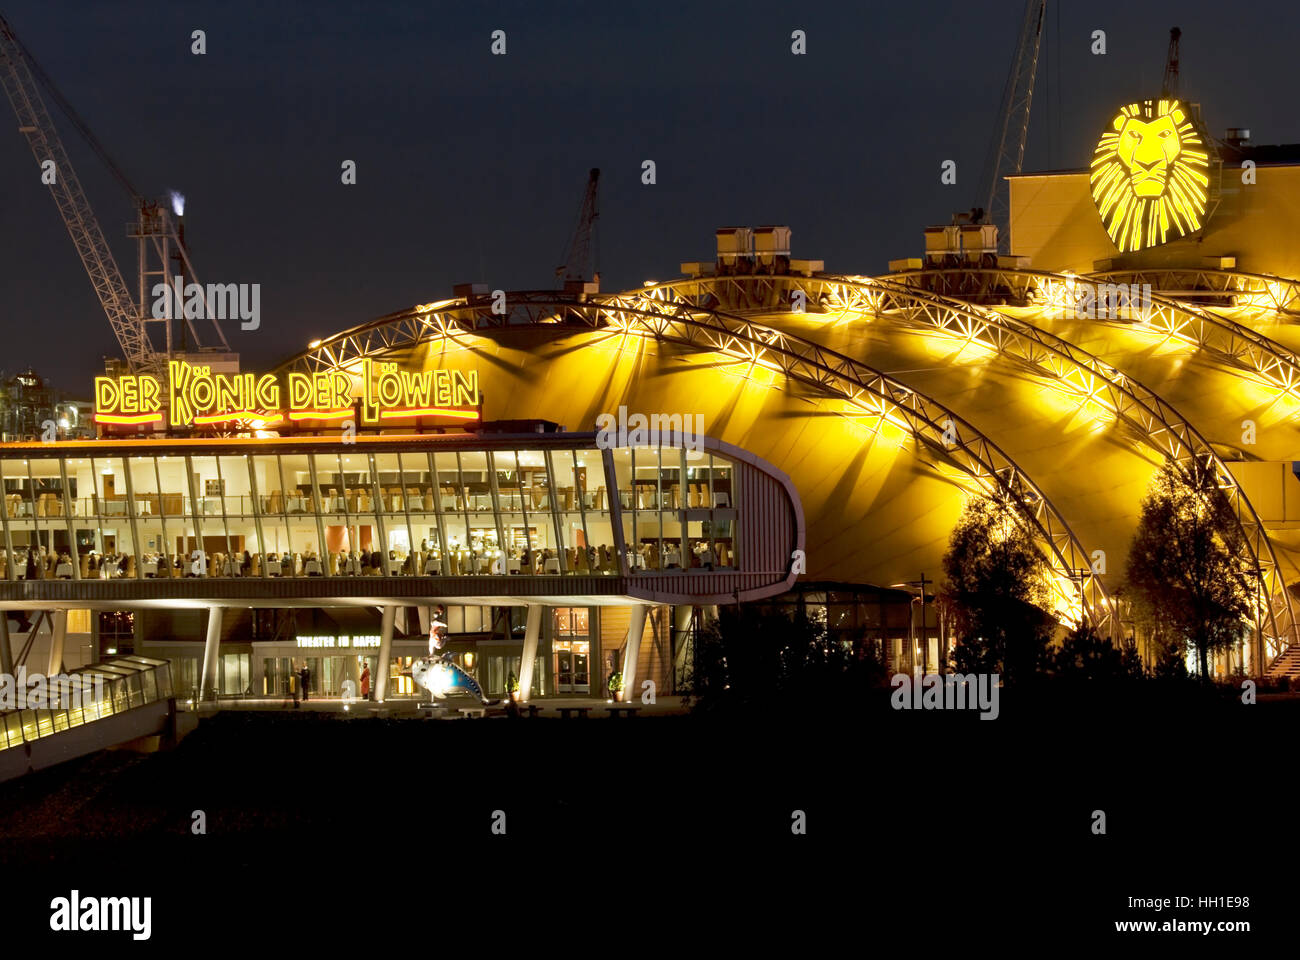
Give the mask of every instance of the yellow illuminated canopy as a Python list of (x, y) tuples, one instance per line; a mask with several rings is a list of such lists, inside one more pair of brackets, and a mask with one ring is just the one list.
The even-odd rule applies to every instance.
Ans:
[(1090, 181), (1093, 199), (1107, 232), (1121, 254), (1177, 240), (1200, 229), (1205, 219), (1209, 192), (1209, 156), (1203, 135), (1185, 104), (1175, 99), (1158, 99), (1128, 104), (1120, 109), (1102, 135), (1092, 160)]

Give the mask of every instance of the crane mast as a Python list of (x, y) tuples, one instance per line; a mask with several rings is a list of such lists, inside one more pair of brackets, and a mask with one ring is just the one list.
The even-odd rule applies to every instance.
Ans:
[(597, 167), (589, 171), (588, 179), (577, 221), (566, 254), (564, 263), (556, 269), (556, 278), (562, 282), (564, 291), (578, 293), (599, 292), (599, 275), (595, 272), (594, 255), (596, 221), (599, 215), (598, 206), (598, 184), (600, 171)]
[(52, 161), (50, 190), (106, 315), (129, 368), (134, 371), (156, 366), (157, 359), (136, 306), (46, 108), (29, 64), (30, 59), (8, 22), (0, 16), (0, 80), (18, 118), (19, 132), (23, 134), (44, 174)]
[[(146, 330), (151, 319), (151, 279), (168, 284), (172, 261), (179, 260), (186, 277), (197, 284), (194, 269), (170, 212), (161, 203), (143, 198), (21, 42), (7, 20), (0, 16), (0, 81), (18, 119), (18, 130), (24, 135), (51, 190), (52, 195), (98, 297), (130, 372), (160, 372), (172, 353), (172, 321), (166, 320), (166, 353), (156, 351)], [(138, 218), (128, 226), (128, 235), (137, 241), (139, 264), (137, 296), (133, 299), (40, 93), (43, 87), (117, 180), (131, 196)], [(224, 350), (231, 349), (205, 295), (205, 315), (210, 317)], [(181, 316), (198, 348), (199, 338), (190, 317)], [(151, 268), (151, 253), (158, 266)]]
[(1023, 165), (1030, 113), (1046, 8), (1046, 0), (1027, 0), (1025, 7), (1016, 50), (1003, 94), (997, 130), (986, 169), (987, 175), (981, 195), (983, 219), (998, 226), (1000, 252), (1006, 252), (1009, 239), (1009, 199), (1005, 176), (1020, 173)]
[(1170, 29), (1170, 37), (1167, 57), (1162, 86), (1162, 99), (1174, 98), (1178, 97), (1179, 75), (1179, 50), (1181, 31), (1177, 26)]

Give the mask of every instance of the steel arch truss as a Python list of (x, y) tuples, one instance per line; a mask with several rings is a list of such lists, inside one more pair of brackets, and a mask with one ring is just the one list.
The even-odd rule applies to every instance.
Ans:
[[(1149, 305), (1131, 309), (1132, 317), (1119, 320), (1203, 350), (1222, 364), (1249, 374), (1300, 401), (1300, 359), (1281, 343), (1199, 305), (1157, 294), (1155, 283)], [(1152, 274), (1128, 273), (1089, 274), (1081, 277), (1038, 271), (985, 268), (948, 268), (902, 273), (888, 280), (909, 284), (944, 296), (981, 301), (1004, 296), (1016, 305), (1034, 306), (1044, 310), (1064, 312), (1076, 308), (1076, 297), (1081, 284), (1150, 283)]]
[(281, 365), (278, 371), (311, 373), (350, 367), (365, 357), (376, 357), (435, 337), (446, 338), (479, 330), (511, 326), (550, 325), (597, 327), (606, 325), (601, 313), (591, 305), (563, 298), (554, 291), (510, 292), (503, 307), (494, 308), (494, 301), (489, 297), (450, 300), (418, 306), (410, 310), (388, 315), (350, 329), (318, 343)]
[[(1186, 467), (1194, 463), (1214, 476), (1241, 526), (1242, 560), (1252, 575), (1252, 608), (1263, 659), (1272, 660), (1295, 641), (1295, 625), (1290, 601), (1272, 545), (1261, 522), (1236, 480), (1208, 441), (1172, 406), (1146, 387), (1096, 356), (1040, 328), (1004, 314), (890, 280), (863, 277), (782, 275), (705, 277), (659, 284), (618, 297), (624, 304), (649, 299), (688, 304), (719, 304), (768, 311), (790, 310), (792, 292), (803, 291), (809, 310), (851, 318), (865, 314), (876, 319), (896, 318), (907, 324), (941, 330), (963, 341), (978, 343), (1012, 359), (1079, 398), (1081, 402), (1099, 403), (1159, 453)], [(990, 271), (1024, 283), (1026, 275), (1064, 281), (1064, 277), (1012, 271)], [(753, 285), (747, 293), (738, 288)]]
[(1276, 276), (1247, 273), (1233, 270), (1195, 269), (1154, 269), (1150, 270), (1116, 270), (1093, 273), (1090, 277), (1109, 282), (1150, 283), (1153, 289), (1172, 299), (1185, 300), (1192, 297), (1221, 297), (1229, 300), (1228, 306), (1249, 309), (1254, 317), (1275, 313), (1291, 319), (1300, 319), (1300, 281)]
[(1014, 503), (1048, 561), (1055, 604), (1064, 620), (1073, 620), (1080, 608), (1101, 634), (1118, 638), (1118, 619), (1112, 615), (1113, 602), (1091, 567), (1090, 556), (1048, 497), (1008, 455), (952, 410), (859, 361), (825, 349), (812, 342), (730, 314), (634, 293), (578, 302), (549, 293), (508, 294), (505, 314), (493, 313), (490, 304), (447, 301), (383, 318), (333, 337), (284, 364), (280, 371), (319, 372), (329, 369), (352, 369), (365, 357), (375, 358), (437, 339), (455, 340), (487, 330), (521, 326), (577, 326), (645, 337), (773, 369), (825, 396), (849, 402), (861, 415), (902, 428), (938, 458), (967, 476), (972, 488)]

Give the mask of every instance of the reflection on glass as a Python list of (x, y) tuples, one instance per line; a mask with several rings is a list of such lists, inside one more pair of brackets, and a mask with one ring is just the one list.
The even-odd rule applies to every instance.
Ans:
[(132, 506), (128, 501), (126, 478), (122, 458), (92, 458), (89, 463), (87, 477), (92, 487), (99, 514), (99, 528), (95, 549), (87, 554), (87, 574), (90, 579), (136, 578), (136, 552), (132, 537)]
[[(354, 447), (318, 454), (275, 453), (67, 458), (0, 458), (7, 526), (0, 550), (0, 577), (90, 579), (213, 577), (615, 575), (621, 569), (615, 546), (622, 539), (627, 570), (632, 574), (736, 569), (735, 465), (715, 453), (689, 454), (678, 448), (621, 448), (607, 452), (614, 479), (606, 475), (606, 454), (598, 449), (551, 449), (358, 452)], [(622, 518), (622, 534), (612, 526), (616, 515)]]

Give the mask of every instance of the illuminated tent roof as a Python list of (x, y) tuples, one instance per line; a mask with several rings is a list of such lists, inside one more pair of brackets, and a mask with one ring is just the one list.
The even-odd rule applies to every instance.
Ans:
[[(1287, 282), (1213, 277), (1203, 281), (1230, 293), (1210, 308), (1156, 295), (1147, 319), (1079, 319), (1069, 298), (1080, 277), (1023, 270), (962, 270), (961, 285), (1011, 292), (1006, 304), (968, 293), (952, 298), (953, 271), (917, 271), (880, 278), (778, 275), (703, 277), (579, 300), (548, 293), (508, 293), (506, 315), (493, 314), (488, 299), (443, 301), (395, 314), (331, 337), (285, 364), (283, 369), (359, 371), (361, 358), (382, 356), (421, 368), (478, 369), (485, 419), (546, 419), (574, 430), (591, 430), (598, 415), (616, 410), (703, 415), (706, 434), (751, 451), (792, 476), (807, 515), (807, 578), (880, 584), (939, 574), (948, 534), (972, 492), (1019, 484), (1017, 496), (1040, 521), (1041, 542), (1054, 553), (1062, 618), (1080, 610), (1077, 580), (1084, 581), (1084, 608), (1103, 616), (1124, 561), (1150, 477), (1167, 455), (1194, 458), (1215, 470), (1237, 508), (1253, 561), (1260, 566), (1258, 617), (1270, 660), (1291, 642), (1294, 628), (1284, 583), (1300, 579), (1300, 538), (1269, 511), (1255, 511), (1246, 492), (1254, 463), (1289, 459), (1297, 438), (1292, 418), (1300, 401), (1300, 349)], [(795, 290), (807, 295), (803, 313), (789, 307)], [(1251, 443), (1242, 439), (1246, 420), (1256, 425)]]

